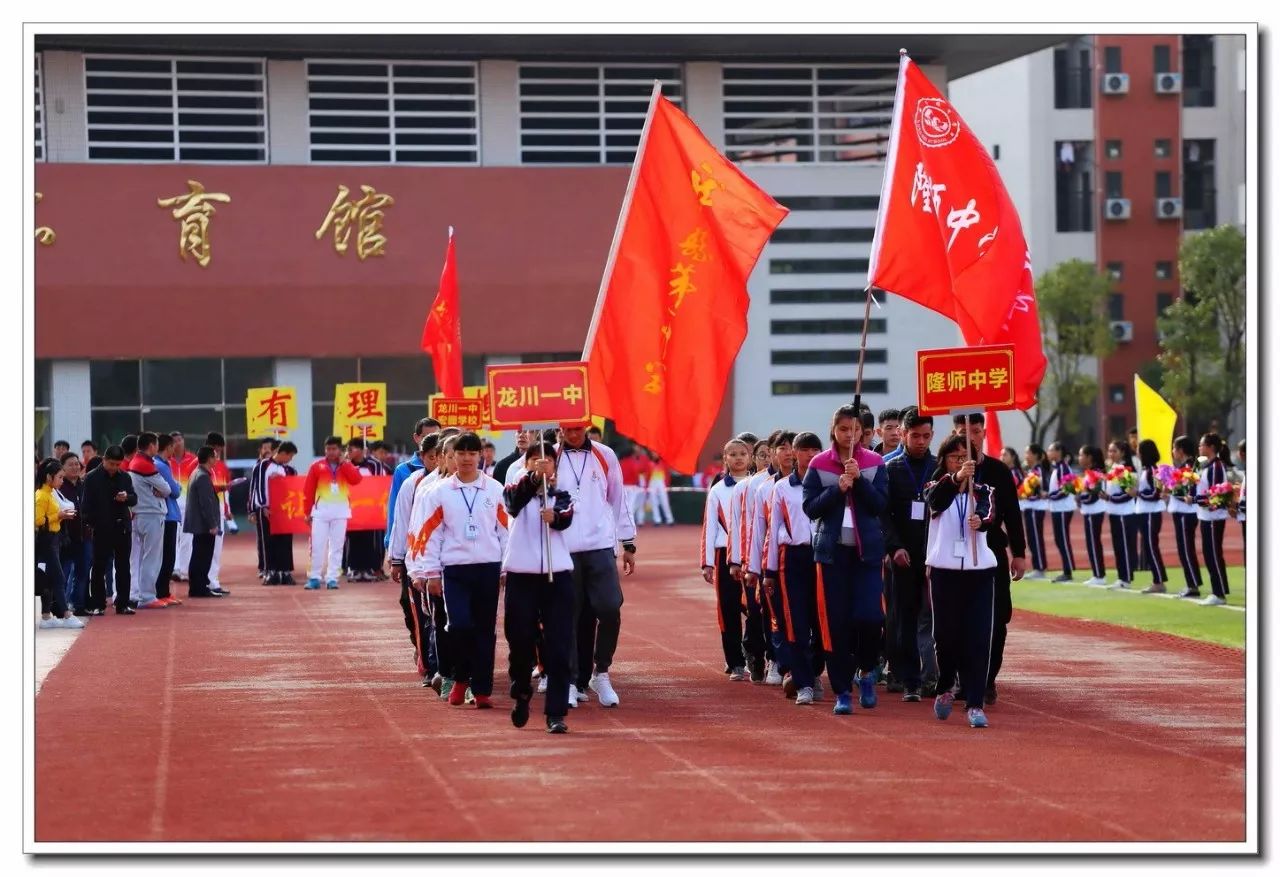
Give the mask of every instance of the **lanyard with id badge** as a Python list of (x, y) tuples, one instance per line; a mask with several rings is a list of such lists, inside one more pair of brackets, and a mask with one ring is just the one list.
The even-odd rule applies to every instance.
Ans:
[[(911, 502), (911, 520), (916, 521), (925, 521), (925, 504), (923, 500), (923, 489), (929, 474), (929, 466), (927, 462), (923, 469), (923, 473), (918, 479), (916, 499)], [(910, 471), (910, 466), (908, 463), (908, 471)]]
[(963, 558), (967, 556), (969, 544), (967, 524), (968, 494), (959, 494), (956, 499), (954, 505), (957, 511), (962, 536), (953, 542), (953, 555), (958, 558)]
[(474, 491), (469, 501), (467, 495), (468, 488), (464, 486), (460, 488), (462, 495), (463, 501), (467, 508), (468, 515), (466, 523), (464, 527), (464, 537), (469, 541), (476, 541), (479, 536), (479, 529), (473, 518), (474, 507), (481, 489), (479, 488), (469, 488)]

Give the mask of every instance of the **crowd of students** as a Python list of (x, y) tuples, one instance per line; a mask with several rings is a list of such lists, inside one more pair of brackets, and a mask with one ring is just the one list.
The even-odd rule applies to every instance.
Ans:
[(1170, 448), (1175, 465), (1161, 468), (1155, 443), (1136, 441), (1111, 443), (1109, 470), (1098, 448), (1082, 448), (1076, 458), (1084, 474), (1076, 475), (1061, 444), (1026, 449), (1026, 470), (1008, 448), (1002, 461), (984, 455), (985, 419), (982, 414), (958, 415), (934, 457), (934, 421), (914, 408), (882, 411), (878, 421), (867, 408), (843, 407), (834, 412), (826, 444), (817, 433), (776, 430), (765, 440), (744, 432), (724, 445), (722, 473), (710, 474), (700, 554), (703, 575), (716, 589), (721, 638), (728, 679), (778, 685), (802, 707), (824, 699), (824, 668), (840, 716), (854, 712), (854, 695), (864, 710), (877, 706), (877, 682), (914, 703), (931, 696), (936, 718), (947, 719), (958, 695), (964, 699), (970, 727), (987, 728), (986, 706), (994, 703), (1012, 606), (1010, 582), (1024, 577), (1046, 579), (1042, 524), (1049, 513), (1064, 563), (1063, 583), (1073, 581), (1069, 526), (1077, 501), (1085, 518), (1094, 577), (1087, 584), (1105, 585), (1100, 512), (1110, 515), (1120, 577), (1109, 587), (1130, 588), (1137, 557), (1146, 556), (1155, 581), (1149, 592), (1163, 592), (1166, 578), (1159, 548), (1160, 519), (1166, 508), (1174, 515), (1179, 552), (1187, 578), (1186, 597), (1199, 597), (1200, 575), (1193, 544), (1198, 520), (1213, 595), (1201, 604), (1220, 605), (1228, 593), (1222, 547), (1224, 520), (1233, 513), (1244, 527), (1244, 483), (1228, 480), (1223, 441), (1213, 432), (1202, 437), (1198, 448), (1184, 435)]

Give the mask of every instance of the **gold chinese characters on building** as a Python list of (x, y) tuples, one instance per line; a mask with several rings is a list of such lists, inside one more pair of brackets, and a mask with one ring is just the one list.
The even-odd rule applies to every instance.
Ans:
[(172, 216), (180, 222), (179, 245), (179, 257), (185, 261), (189, 255), (203, 268), (208, 267), (211, 257), (211, 244), (209, 234), (210, 217), (216, 212), (212, 202), (228, 203), (232, 200), (228, 194), (207, 192), (200, 182), (188, 179), (189, 193), (156, 200), (161, 208), (172, 207)]
[[(35, 238), (39, 244), (46, 246), (52, 245), (56, 239), (56, 235), (52, 228), (45, 226), (40, 226), (35, 229)], [(42, 193), (36, 191), (35, 196), (35, 201), (38, 205), (42, 199)]]
[(382, 231), (385, 212), (383, 208), (393, 206), (395, 202), (390, 195), (378, 193), (373, 186), (362, 185), (363, 198), (352, 201), (348, 187), (339, 184), (337, 195), (322, 224), (314, 233), (316, 240), (320, 240), (332, 229), (334, 251), (342, 256), (347, 251), (352, 228), (356, 228), (356, 250), (358, 259), (363, 261), (370, 256), (384, 256), (387, 240)]

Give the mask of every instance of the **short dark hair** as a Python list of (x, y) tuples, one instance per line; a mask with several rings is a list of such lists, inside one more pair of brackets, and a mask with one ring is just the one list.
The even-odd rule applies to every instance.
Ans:
[(206, 439), (206, 445), (215, 448), (225, 447), (226, 443), (224, 436), (217, 432), (208, 432)]
[(934, 418), (929, 415), (922, 415), (917, 407), (913, 406), (904, 410), (901, 423), (904, 432), (923, 425), (927, 425), (931, 427), (934, 425)]
[(742, 442), (750, 447), (754, 445), (759, 439), (755, 434), (747, 431), (744, 431), (733, 437), (737, 440)]
[(968, 444), (968, 439), (966, 435), (952, 434), (944, 439), (939, 449), (938, 454), (939, 465), (942, 466), (942, 458), (958, 450), (962, 450), (966, 448)]
[(776, 446), (779, 437), (783, 431), (782, 427), (772, 431), (768, 436), (766, 440), (767, 446), (772, 449)]
[(138, 450), (142, 451), (155, 445), (158, 440), (158, 436), (152, 432), (143, 432), (138, 437)]
[(441, 427), (441, 423), (433, 418), (429, 417), (418, 419), (414, 429), (414, 437), (421, 437), (427, 429), (433, 428), (438, 431)]
[(1139, 431), (1137, 427), (1129, 428), (1127, 435), (1131, 436), (1138, 435)]
[(492, 449), (496, 450), (496, 447), (492, 441), (486, 439), (483, 442), (483, 449), (486, 450)]
[(184, 435), (182, 431), (175, 430), (169, 433), (170, 437), (176, 440), (180, 439), (184, 439)]
[(166, 450), (173, 444), (174, 440), (172, 437), (164, 433), (159, 433), (157, 436), (157, 452), (162, 453)]
[(123, 438), (120, 446), (126, 455), (131, 455), (136, 452), (138, 443), (138, 436), (135, 434), (128, 434)]
[(555, 459), (555, 449), (553, 444), (546, 441), (531, 444), (524, 455), (524, 460), (545, 456), (551, 459)]
[(103, 461), (103, 457), (96, 455), (91, 458), (85, 469), (86, 473), (91, 472), (95, 469), (100, 467)]
[(276, 443), (279, 440), (272, 437), (262, 437), (259, 441), (260, 448), (263, 445)]
[(92, 448), (95, 452), (97, 449), (97, 445), (91, 440), (87, 439), (81, 443), (82, 452), (85, 447)]
[(298, 451), (296, 444), (291, 441), (282, 441), (276, 449), (276, 453), (294, 454), (296, 455)]
[(779, 447), (785, 444), (794, 444), (797, 434), (796, 432), (787, 430), (779, 431), (776, 442), (774, 445), (775, 448)]
[(454, 452), (478, 452), (482, 451), (482, 443), (480, 438), (475, 432), (464, 432), (458, 436), (454, 446)]
[(62, 454), (59, 458), (59, 462), (64, 466), (69, 460), (74, 459), (79, 461), (79, 456), (73, 452), (69, 451)]
[(894, 408), (886, 408), (879, 413), (878, 418), (878, 422), (881, 426), (888, 421), (895, 420), (901, 421), (902, 417), (902, 410)]
[(593, 425), (588, 427), (586, 431), (588, 435), (594, 433), (595, 435), (602, 436), (603, 432), (601, 428)]
[(365, 448), (365, 442), (363, 438), (359, 437), (354, 437), (348, 440), (347, 445), (348, 449), (354, 448), (364, 450)]
[(953, 426), (960, 426), (966, 424), (964, 423), (981, 425), (985, 426), (985, 415), (981, 412), (973, 412), (968, 414), (958, 414), (953, 416)]
[(106, 460), (123, 461), (125, 457), (125, 453), (122, 446), (118, 445), (111, 445), (106, 448), (103, 456)]
[(324, 442), (325, 447), (334, 446), (343, 447), (343, 440), (337, 435), (330, 435)]
[(60, 446), (64, 446), (69, 449), (71, 444), (65, 440), (56, 440), (53, 445), (55, 449)]
[(795, 450), (822, 450), (823, 446), (820, 437), (815, 433), (806, 431), (797, 434), (792, 443)]
[(874, 430), (876, 424), (876, 420), (869, 408), (864, 407), (860, 412), (859, 417), (864, 433)]
[(422, 437), (417, 448), (417, 453), (420, 455), (428, 454), (439, 449), (442, 441), (441, 432), (432, 432)]
[(209, 445), (200, 447), (197, 453), (197, 460), (200, 465), (204, 465), (216, 457), (216, 452), (215, 448)]
[(457, 427), (449, 427), (438, 430), (443, 439), (459, 436), (463, 433), (463, 430)]

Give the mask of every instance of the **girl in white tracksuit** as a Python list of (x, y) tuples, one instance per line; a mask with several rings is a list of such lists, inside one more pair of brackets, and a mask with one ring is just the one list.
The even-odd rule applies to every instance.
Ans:
[(1162, 486), (1159, 479), (1157, 470), (1160, 454), (1158, 447), (1151, 439), (1144, 439), (1139, 444), (1139, 456), (1141, 467), (1138, 478), (1135, 518), (1138, 531), (1144, 535), (1143, 544), (1146, 551), (1146, 568), (1152, 572), (1152, 584), (1142, 593), (1165, 593), (1168, 578), (1159, 543), (1165, 509)]
[(732, 507), (735, 489), (750, 476), (751, 448), (744, 442), (735, 438), (724, 447), (725, 476), (708, 491), (704, 514), (699, 560), (705, 581), (715, 585), (719, 624), (727, 674), (731, 680), (738, 681), (746, 678), (746, 657), (749, 653), (753, 660), (758, 654), (763, 664), (763, 636), (758, 624), (753, 627), (749, 625), (744, 636), (741, 609), (746, 599), (742, 583), (731, 574), (729, 564)]
[[(1100, 493), (1087, 489), (1079, 494), (1079, 505), (1092, 577), (1084, 583), (1093, 586), (1106, 585), (1106, 566), (1102, 535), (1107, 508), (1104, 483)], [(1082, 475), (1086, 477), (1090, 471), (1104, 471), (1104, 456), (1100, 448), (1086, 445), (1079, 449), (1077, 459)]]
[(1040, 479), (1040, 490), (1030, 498), (1018, 500), (1023, 514), (1024, 529), (1027, 535), (1027, 542), (1032, 568), (1026, 575), (1026, 579), (1044, 579), (1047, 565), (1044, 537), (1044, 518), (1049, 509), (1048, 495), (1049, 471), (1045, 461), (1045, 452), (1041, 446), (1033, 443), (1024, 448), (1025, 478), (1030, 478), (1033, 474)]
[[(1112, 583), (1111, 589), (1128, 589), (1132, 581), (1137, 559), (1135, 505), (1136, 487), (1126, 489), (1116, 480), (1108, 479), (1103, 494), (1106, 500), (1118, 577), (1116, 582)], [(1114, 440), (1108, 447), (1109, 465), (1121, 465), (1128, 468), (1128, 445)]]
[(1068, 462), (1068, 455), (1062, 442), (1056, 441), (1049, 446), (1048, 453), (1050, 472), (1048, 484), (1047, 510), (1050, 516), (1056, 546), (1062, 560), (1063, 574), (1053, 580), (1060, 583), (1071, 582), (1074, 569), (1074, 558), (1071, 546), (1070, 527), (1076, 504), (1075, 496), (1063, 488), (1075, 477)]
[(1200, 479), (1197, 485), (1197, 514), (1206, 569), (1213, 593), (1201, 602), (1207, 605), (1223, 604), (1229, 592), (1223, 549), (1226, 523), (1230, 513), (1226, 507), (1212, 508), (1209, 503), (1210, 488), (1227, 482), (1226, 468), (1219, 455), (1223, 446), (1222, 438), (1217, 433), (1208, 433), (1200, 438), (1200, 457), (1206, 460), (1200, 471)]
[[(1242, 550), (1246, 542), (1246, 498), (1247, 474), (1242, 473), (1240, 487), (1236, 518), (1240, 525), (1242, 541)], [(1244, 470), (1246, 463), (1246, 440), (1241, 440), (1237, 445), (1237, 453), (1240, 469)]]
[[(1201, 595), (1202, 574), (1196, 547), (1196, 540), (1198, 525), (1198, 509), (1195, 489), (1169, 491), (1168, 502), (1171, 524), (1174, 530), (1176, 545), (1186, 587), (1179, 596), (1188, 599), (1199, 599)], [(1171, 451), (1176, 471), (1195, 471), (1196, 457), (1196, 445), (1188, 435), (1175, 437)]]

